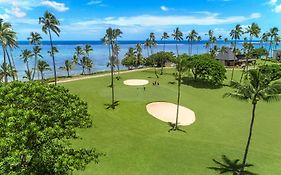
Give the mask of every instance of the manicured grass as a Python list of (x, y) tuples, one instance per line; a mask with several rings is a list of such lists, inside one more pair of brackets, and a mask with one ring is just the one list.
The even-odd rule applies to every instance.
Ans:
[[(156, 80), (153, 70), (125, 74), (121, 75), (122, 79), (116, 82), (116, 99), (120, 101), (120, 105), (114, 110), (106, 110), (104, 104), (110, 103), (111, 91), (108, 87), (111, 77), (104, 77), (73, 82), (62, 84), (76, 94), (88, 103), (90, 113), (93, 117), (94, 127), (87, 129), (79, 130), (79, 135), (83, 138), (73, 142), (75, 147), (95, 148), (100, 152), (106, 153), (106, 156), (102, 157), (99, 164), (89, 164), (84, 172), (74, 172), (78, 175), (123, 175), (127, 174), (134, 175), (145, 175), (149, 174), (158, 175), (185, 174), (198, 175), (217, 174), (205, 167), (214, 166), (212, 158), (220, 159), (223, 153), (233, 159), (237, 158), (242, 159), (243, 153), (247, 138), (252, 104), (221, 97), (226, 92), (232, 91), (227, 87), (216, 89), (210, 89), (206, 87), (196, 88), (187, 84), (182, 86), (182, 93), (181, 104), (193, 110), (196, 115), (196, 122), (190, 126), (182, 127), (186, 132), (167, 132), (170, 128), (167, 124), (152, 117), (146, 111), (146, 104), (153, 101), (163, 101), (176, 102), (177, 86), (167, 83), (176, 80), (171, 74), (173, 69), (165, 70), (166, 74), (159, 77), (160, 86), (147, 85), (145, 92), (142, 87), (132, 87), (123, 85), (123, 80), (134, 78), (148, 79), (152, 82)], [(250, 169), (258, 174), (275, 175), (281, 173), (281, 131), (280, 102), (271, 104), (259, 103), (257, 107), (256, 121), (248, 161), (256, 166)], [(240, 79), (237, 71), (235, 79)]]

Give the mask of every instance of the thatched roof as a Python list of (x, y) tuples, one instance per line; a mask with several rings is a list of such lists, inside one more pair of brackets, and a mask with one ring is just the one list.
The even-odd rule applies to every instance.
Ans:
[(232, 50), (233, 49), (228, 48), (227, 47), (226, 52), (220, 52), (216, 57), (217, 60), (228, 61), (238, 60), (238, 59), (234, 54)]

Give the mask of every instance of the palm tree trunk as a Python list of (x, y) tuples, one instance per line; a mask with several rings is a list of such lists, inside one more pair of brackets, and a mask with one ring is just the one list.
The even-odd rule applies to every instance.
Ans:
[(181, 82), (181, 74), (182, 73), (178, 72), (179, 73), (178, 82), (178, 90), (177, 101), (177, 105), (176, 118), (175, 129), (174, 127), (175, 131), (178, 127), (178, 118), (179, 112), (180, 98), (181, 92), (180, 94)]
[(35, 76), (37, 64), (37, 54), (33, 55), (35, 56), (34, 65), (34, 71), (32, 77), (32, 79), (33, 81)]
[(16, 73), (16, 80), (18, 80), (17, 70), (16, 67), (13, 56), (12, 52), (12, 48), (10, 46), (10, 56), (12, 61), (13, 67)]
[(11, 74), (12, 73), (11, 75), (14, 82), (15, 79), (15, 76), (13, 70), (12, 62), (9, 54), (7, 48), (6, 49), (6, 53), (8, 60), (11, 70)]
[(178, 45), (176, 42), (176, 46), (177, 56), (179, 56)]
[(44, 80), (43, 71), (39, 71), (41, 72), (41, 79)]
[(231, 82), (233, 79), (234, 74), (234, 70), (236, 63), (236, 58), (235, 60), (236, 54), (235, 55), (236, 51), (236, 40), (235, 38), (234, 50), (234, 54), (233, 52), (234, 56), (234, 64), (232, 69), (231, 78)]
[(67, 72), (68, 77), (70, 77), (70, 74), (68, 69)]
[(7, 70), (7, 66), (6, 55), (5, 48), (6, 47), (2, 46), (4, 59), (4, 63), (3, 63), (5, 67), (4, 72), (4, 82), (7, 83), (8, 81)]
[[(248, 153), (251, 140), (253, 128), (255, 117), (255, 112), (257, 103), (253, 103), (252, 112), (252, 117), (251, 121), (249, 134), (248, 138), (247, 143), (244, 154), (243, 159), (241, 170), (240, 172), (244, 172), (243, 171), (245, 167)], [(240, 175), (242, 175), (241, 173)]]
[(52, 59), (53, 63), (54, 74), (55, 82), (55, 86), (57, 83), (57, 77), (56, 70), (55, 59), (53, 51), (53, 45), (52, 38), (50, 30), (50, 27), (48, 30), (50, 40), (51, 48)]

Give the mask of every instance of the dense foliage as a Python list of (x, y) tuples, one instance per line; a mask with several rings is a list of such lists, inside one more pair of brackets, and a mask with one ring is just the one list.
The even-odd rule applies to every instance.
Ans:
[(22, 175), (39, 174), (68, 174), (75, 170), (84, 169), (87, 164), (92, 161), (97, 162), (100, 154), (93, 149), (73, 149), (70, 145), (69, 139), (74, 139), (78, 138), (75, 128), (86, 128), (92, 126), (92, 122), (87, 111), (87, 104), (79, 99), (76, 95), (72, 95), (64, 87), (58, 87), (37, 82), (18, 82), (16, 81), (5, 85), (1, 83), (0, 88), (0, 174), (18, 174)]
[(266, 75), (265, 80), (268, 81), (273, 81), (277, 80), (281, 78), (281, 65), (276, 64), (272, 64), (270, 65), (264, 65), (259, 67), (260, 70), (263, 75)]
[(214, 84), (222, 84), (224, 80), (225, 78), (226, 80), (226, 70), (223, 65), (212, 57), (212, 56), (208, 54), (204, 54), (202, 55), (195, 55), (189, 58), (190, 61), (188, 66), (191, 70), (194, 76), (194, 79), (197, 80), (197, 79), (206, 80)]
[(146, 57), (145, 65), (148, 66), (152, 66), (157, 65), (155, 66), (160, 67), (164, 65), (165, 65), (166, 62), (175, 62), (175, 57), (173, 52), (160, 52), (150, 55), (147, 59)]

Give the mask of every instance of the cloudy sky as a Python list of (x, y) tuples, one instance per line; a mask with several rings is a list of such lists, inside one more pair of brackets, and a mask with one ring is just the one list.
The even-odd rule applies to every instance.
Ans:
[[(21, 0), (0, 0), (0, 17), (12, 24), (14, 29), (18, 34), (18, 40), (25, 40), (31, 31), (41, 32), (41, 27), (38, 23), (38, 18), (47, 10), (55, 14), (61, 24), (61, 33), (60, 38), (54, 38), (57, 40), (99, 40), (103, 35), (107, 27), (120, 28), (123, 32), (122, 40), (143, 40), (147, 38), (150, 32), (155, 32), (158, 39), (164, 31), (171, 33), (177, 26), (186, 34), (191, 30), (196, 29), (204, 39), (204, 35), (210, 29), (214, 30), (217, 35), (227, 36), (229, 32), (236, 24), (240, 24), (245, 27), (253, 22), (258, 23), (264, 32), (275, 26), (281, 28), (281, 0), (117, 0)], [(48, 39), (45, 35), (43, 39)]]

